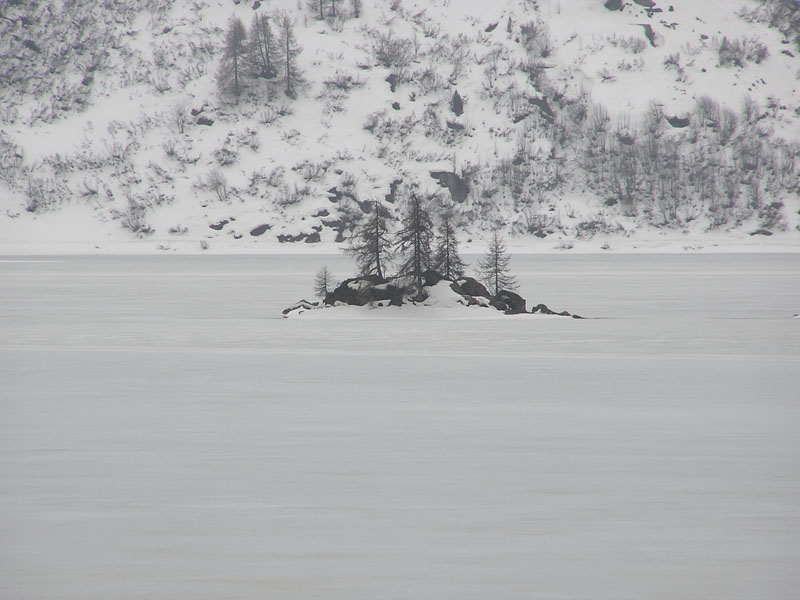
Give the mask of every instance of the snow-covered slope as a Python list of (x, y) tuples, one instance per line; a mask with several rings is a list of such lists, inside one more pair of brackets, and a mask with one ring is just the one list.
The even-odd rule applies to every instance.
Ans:
[[(353, 2), (336, 1), (337, 16), (318, 21), (315, 10), (293, 0), (267, 2), (130, 0), (122, 3), (8, 2), (0, 15), (0, 251), (29, 251), (42, 248), (223, 249), (231, 251), (325, 249), (343, 240), (376, 199), (397, 217), (411, 188), (432, 196), (432, 209), (452, 209), (468, 248), (498, 228), (511, 236), (513, 248), (618, 247), (626, 239), (712, 240), (762, 241), (748, 234), (764, 229), (780, 247), (800, 247), (800, 164), (800, 52), (773, 17), (780, 2), (689, 0), (621, 2), (621, 11), (603, 0), (443, 0), (439, 1), (381, 0), (363, 2), (356, 17)], [(234, 16), (248, 25), (255, 14), (288, 15), (302, 51), (297, 60), (306, 82), (295, 98), (285, 96), (281, 81), (245, 77), (245, 92), (238, 99), (220, 91), (216, 81), (227, 27)]]

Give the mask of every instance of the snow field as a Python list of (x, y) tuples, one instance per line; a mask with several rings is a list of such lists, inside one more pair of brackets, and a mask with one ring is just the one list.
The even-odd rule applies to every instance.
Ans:
[(281, 320), (280, 308), (307, 293), (322, 259), (338, 278), (353, 270), (342, 256), (212, 256), (11, 258), (0, 262), (0, 366), (0, 596), (24, 599), (179, 598), (473, 598), (690, 599), (699, 597), (791, 600), (798, 586), (800, 515), (797, 511), (800, 408), (796, 396), (800, 340), (795, 318), (800, 279), (793, 255), (514, 257), (523, 296), (601, 319), (393, 319)]

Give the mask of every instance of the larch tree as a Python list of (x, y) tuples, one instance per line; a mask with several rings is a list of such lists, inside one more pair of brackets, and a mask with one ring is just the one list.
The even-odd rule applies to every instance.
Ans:
[(324, 9), (327, 0), (308, 0), (307, 5), (309, 9), (314, 14), (317, 19), (322, 20), (325, 18)]
[(441, 218), (434, 259), (434, 268), (446, 279), (453, 280), (463, 276), (465, 265), (458, 252), (458, 243), (455, 228), (452, 223), (451, 213), (445, 211)]
[(374, 201), (372, 212), (368, 217), (355, 231), (345, 252), (354, 257), (362, 276), (370, 276), (375, 275), (381, 279), (385, 277), (386, 267), (392, 256), (392, 245), (387, 226), (385, 210), (383, 210), (378, 201)]
[(255, 14), (252, 20), (249, 34), (248, 47), (248, 60), (251, 71), (256, 77), (272, 78), (277, 75), (276, 61), (278, 54), (277, 42), (269, 21), (270, 17), (265, 14)]
[(291, 18), (285, 12), (280, 14), (277, 20), (279, 31), (278, 37), (279, 41), (279, 47), (278, 54), (280, 58), (284, 77), (285, 92), (288, 97), (295, 98), (297, 93), (297, 88), (303, 83), (302, 74), (297, 64), (297, 59), (303, 48), (297, 42)]
[(478, 263), (478, 273), (483, 283), (487, 285), (492, 295), (496, 295), (500, 290), (514, 291), (517, 287), (517, 281), (510, 273), (510, 255), (508, 255), (505, 245), (501, 236), (495, 231), (486, 254)]
[(238, 100), (243, 90), (242, 81), (245, 69), (246, 57), (246, 44), (247, 36), (245, 27), (240, 19), (232, 17), (229, 21), (224, 43), (222, 56), (217, 78), (219, 88), (225, 94), (231, 94)]
[(402, 228), (396, 233), (396, 250), (402, 259), (399, 274), (403, 276), (409, 276), (414, 278), (418, 295), (422, 291), (424, 273), (432, 267), (432, 260), (433, 224), (425, 203), (412, 193), (411, 199), (402, 220)]
[(324, 300), (336, 285), (332, 275), (326, 266), (324, 266), (316, 273), (314, 284), (314, 292), (316, 296)]

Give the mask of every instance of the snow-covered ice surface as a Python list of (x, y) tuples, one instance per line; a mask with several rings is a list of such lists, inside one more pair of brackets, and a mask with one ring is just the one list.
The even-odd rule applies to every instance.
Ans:
[(325, 256), (113, 256), (0, 258), (0, 597), (17, 599), (242, 598), (408, 599), (795, 599), (800, 588), (800, 320), (800, 264), (792, 254), (515, 256), (512, 262), (529, 302), (541, 302), (599, 319), (281, 319), (280, 309), (309, 293), (314, 271), (325, 263), (340, 278), (351, 272), (344, 258)]

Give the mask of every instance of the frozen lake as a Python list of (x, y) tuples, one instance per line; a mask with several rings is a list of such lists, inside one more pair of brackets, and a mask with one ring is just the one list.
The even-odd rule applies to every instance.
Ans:
[(800, 318), (800, 254), (753, 255), (613, 255), (515, 256), (512, 263), (527, 300), (599, 319), (440, 320), (428, 318), (348, 320), (280, 319), (280, 309), (311, 293), (314, 272), (325, 263), (341, 278), (352, 270), (339, 256), (200, 256), (0, 258), (0, 599), (389, 599), (796, 600), (800, 586)]

